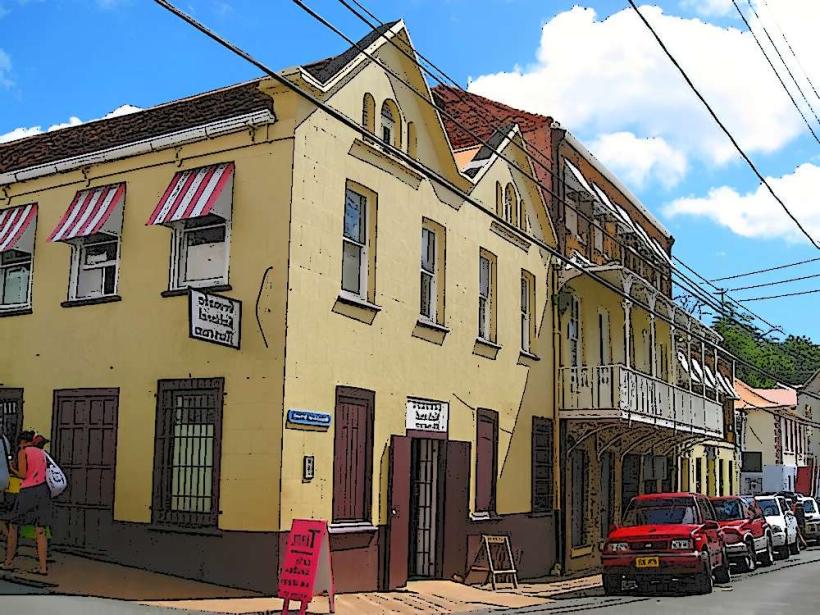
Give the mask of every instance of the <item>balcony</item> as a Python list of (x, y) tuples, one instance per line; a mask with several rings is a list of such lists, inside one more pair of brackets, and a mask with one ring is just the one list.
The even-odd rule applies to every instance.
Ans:
[(562, 395), (560, 417), (564, 419), (611, 419), (631, 421), (706, 436), (723, 437), (723, 409), (719, 403), (621, 365), (608, 365), (589, 367), (561, 368)]

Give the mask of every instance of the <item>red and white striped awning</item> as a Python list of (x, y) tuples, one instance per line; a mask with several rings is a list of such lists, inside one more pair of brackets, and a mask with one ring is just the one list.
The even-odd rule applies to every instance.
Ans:
[(49, 242), (66, 241), (99, 233), (104, 233), (119, 236), (122, 224), (122, 208), (125, 196), (125, 183), (118, 183), (77, 192), (62, 218), (49, 237)]
[(147, 222), (148, 225), (168, 224), (178, 221), (203, 217), (213, 214), (228, 220), (231, 212), (232, 187), (234, 172), (234, 163), (230, 162), (180, 172), (175, 175)]
[(12, 250), (19, 250), (30, 254), (33, 250), (34, 230), (34, 223), (37, 213), (37, 203), (28, 204), (0, 210), (0, 253)]

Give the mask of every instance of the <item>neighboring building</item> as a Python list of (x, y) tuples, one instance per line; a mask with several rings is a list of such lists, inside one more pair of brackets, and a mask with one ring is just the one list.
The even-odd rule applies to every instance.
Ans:
[(797, 407), (797, 390), (786, 387), (760, 389), (751, 387), (741, 380), (735, 380), (735, 387), (740, 397), (735, 407), (743, 413), (740, 431), (742, 435), (742, 448), (741, 487), (742, 493), (751, 494), (784, 490), (791, 491), (796, 489), (798, 468), (806, 466), (809, 456), (809, 430), (804, 417), (799, 413)]
[[(561, 556), (564, 571), (588, 569), (598, 563), (601, 545), (612, 523), (617, 521), (634, 494), (689, 488), (690, 465), (688, 454), (695, 444), (706, 440), (721, 442), (734, 430), (731, 381), (734, 365), (720, 349), (720, 336), (675, 305), (671, 298), (671, 236), (630, 191), (569, 133), (546, 117), (520, 111), (485, 98), (438, 86), (433, 95), (457, 121), (444, 121), (458, 158), (465, 164), (477, 157), (482, 141), (492, 137), (484, 122), (518, 123), (532, 156), (538, 179), (549, 188), (546, 193), (562, 253), (595, 272), (630, 298), (608, 289), (572, 266), (562, 266), (556, 298), (560, 316), (559, 371), (560, 448), (563, 514)], [(665, 315), (672, 324), (639, 306), (640, 302)], [(458, 124), (473, 130), (473, 137)]]
[(807, 426), (808, 439), (805, 477), (799, 471), (798, 480), (798, 485), (804, 493), (816, 496), (820, 495), (820, 469), (817, 464), (820, 459), (820, 439), (817, 432), (813, 426), (820, 423), (820, 370), (817, 370), (802, 387), (798, 388), (798, 410), (809, 422)]
[[(269, 79), (260, 79), (142, 111), (0, 145), (0, 255), (2, 262), (0, 387), (4, 432), (12, 434), (24, 425), (51, 434), (52, 451), (71, 479), (68, 496), (56, 501), (55, 541), (65, 547), (129, 565), (267, 592), (275, 589), (280, 554), (293, 518), (329, 519), (333, 565), (338, 591), (395, 588), (411, 577), (463, 577), (478, 551), (481, 533), (510, 534), (522, 577), (545, 576), (557, 561), (555, 512), (561, 501), (556, 438), (556, 261), (535, 243), (557, 244), (543, 192), (511, 165), (481, 147), (461, 169), (436, 112), (354, 48), (338, 56), (282, 73), (363, 125), (353, 131)], [(394, 22), (367, 36), (360, 44), (429, 95), (417, 65), (386, 40), (413, 51), (403, 23)], [(241, 313), (223, 301), (212, 307), (208, 317), (237, 332), (215, 334), (204, 321), (189, 336), (189, 317), (200, 318), (200, 303), (189, 304), (190, 289), (206, 290), (242, 303)], [(424, 176), (384, 146), (384, 140), (405, 151), (484, 205), (477, 208)], [(520, 128), (511, 121), (493, 143), (524, 169), (529, 165)], [(193, 338), (208, 334), (221, 346)], [(504, 209), (504, 223), (489, 214)]]

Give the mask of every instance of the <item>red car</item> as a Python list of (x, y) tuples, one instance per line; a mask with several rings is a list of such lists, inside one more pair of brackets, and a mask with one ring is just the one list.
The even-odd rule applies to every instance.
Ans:
[(770, 566), (774, 560), (774, 552), (772, 532), (758, 503), (752, 498), (745, 498), (738, 496), (710, 497), (722, 531), (727, 554), (731, 563), (737, 564), (741, 571), (753, 571), (758, 560), (764, 566)]
[(635, 585), (640, 590), (652, 583), (684, 580), (692, 582), (697, 593), (711, 593), (714, 582), (727, 583), (731, 581), (730, 567), (719, 525), (712, 505), (706, 496), (690, 493), (661, 493), (643, 495), (633, 498), (623, 517), (623, 522), (609, 533), (602, 556), (604, 590), (607, 595), (619, 594), (629, 585)]

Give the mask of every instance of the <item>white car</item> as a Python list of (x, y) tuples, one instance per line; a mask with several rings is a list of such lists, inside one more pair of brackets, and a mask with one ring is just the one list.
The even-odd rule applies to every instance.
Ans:
[(816, 544), (820, 544), (820, 509), (817, 502), (814, 498), (807, 497), (800, 500), (799, 503), (803, 508), (805, 515), (805, 533), (804, 537), (807, 542), (813, 540)]
[(790, 555), (799, 553), (800, 549), (798, 538), (798, 529), (796, 517), (787, 504), (785, 498), (778, 496), (759, 496), (755, 497), (762, 510), (767, 522), (772, 529), (773, 545), (780, 559), (788, 559)]

